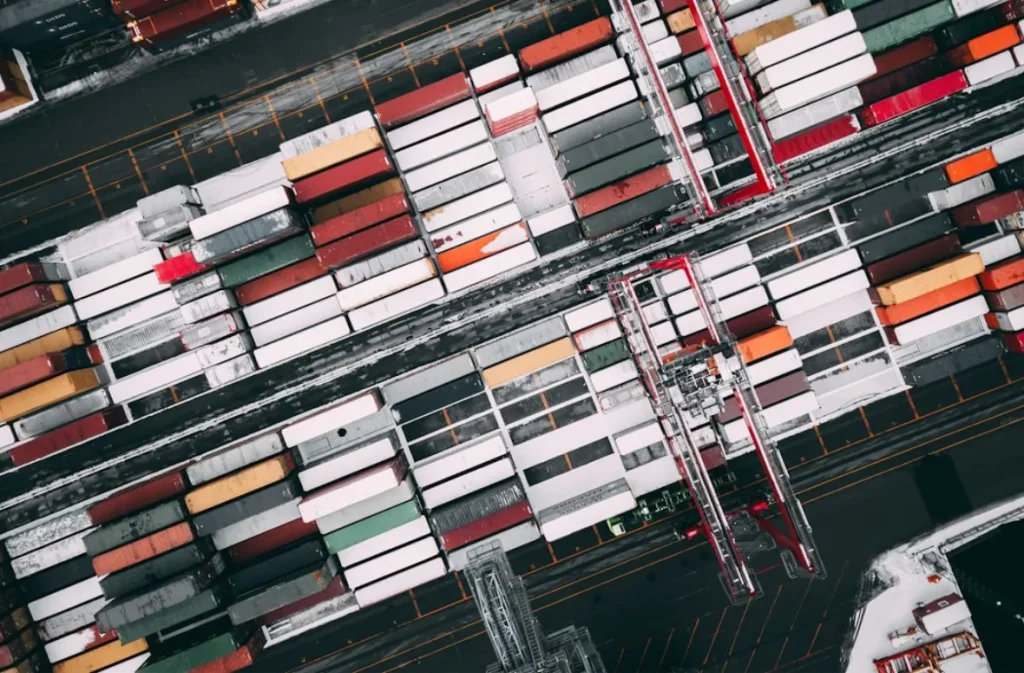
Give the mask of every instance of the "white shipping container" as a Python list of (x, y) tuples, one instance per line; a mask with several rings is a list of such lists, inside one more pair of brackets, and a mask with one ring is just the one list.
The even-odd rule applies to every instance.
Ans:
[(337, 292), (336, 300), (342, 310), (350, 311), (357, 308), (428, 280), (436, 276), (436, 270), (431, 259), (425, 258), (392, 270), (368, 280)]
[(1005, 312), (995, 312), (994, 315), (1001, 330), (1007, 332), (1016, 332), (1024, 329), (1024, 306)]
[(751, 75), (755, 75), (765, 69), (785, 61), (814, 48), (823, 45), (851, 32), (857, 31), (857, 25), (851, 10), (845, 10), (827, 18), (761, 45), (744, 58)]
[(427, 256), (426, 244), (421, 238), (391, 249), (386, 252), (348, 266), (342, 267), (333, 274), (340, 288), (346, 288)]
[(870, 287), (870, 282), (864, 270), (858, 270), (825, 283), (786, 299), (776, 302), (776, 312), (780, 319), (786, 321), (796, 316), (829, 304), (840, 298)]
[(661, 300), (657, 300), (652, 303), (645, 305), (642, 309), (642, 313), (644, 318), (648, 324), (653, 324), (658, 323), (667, 319), (669, 315), (665, 302)]
[(448, 452), (441, 455), (416, 464), (413, 468), (413, 473), (420, 488), (424, 488), (438, 483), (456, 475), (505, 455), (507, 451), (503, 438), (499, 435), (494, 435), (487, 438), (458, 446)]
[(99, 636), (98, 630), (91, 625), (81, 630), (69, 634), (45, 644), (45, 653), (48, 660), (52, 665), (82, 653), (94, 647)]
[(701, 149), (693, 153), (693, 158), (694, 166), (697, 171), (702, 172), (709, 170), (715, 166), (714, 160), (708, 149)]
[(206, 370), (205, 375), (211, 388), (216, 388), (224, 385), (255, 372), (257, 368), (255, 361), (251, 355), (246, 354), (215, 366)]
[(37, 624), (37, 631), (41, 639), (45, 642), (52, 641), (81, 629), (95, 622), (95, 614), (109, 601), (103, 597), (99, 597), (42, 621)]
[(967, 15), (1002, 3), (1004, 0), (952, 0), (952, 6), (956, 15), (962, 17)]
[(390, 437), (385, 436), (363, 446), (345, 451), (340, 454), (317, 463), (311, 467), (299, 472), (299, 479), (304, 491), (309, 492), (377, 464), (395, 457), (396, 449)]
[(651, 445), (664, 441), (665, 436), (658, 422), (652, 422), (624, 432), (614, 437), (614, 443), (620, 455), (626, 455)]
[(359, 330), (367, 328), (421, 307), (445, 296), (445, 290), (440, 280), (435, 278), (424, 283), (400, 291), (385, 298), (350, 311), (348, 316), (354, 330)]
[(1024, 155), (1024, 131), (1020, 131), (1012, 135), (1004, 137), (992, 143), (991, 148), (994, 157), (999, 164), (1006, 163)]
[(405, 173), (407, 187), (412, 192), (416, 192), (496, 160), (496, 156), (493, 145), (489, 143), (482, 143), (414, 170)]
[(142, 667), (153, 654), (150, 652), (145, 652), (136, 656), (123, 660), (104, 669), (102, 673), (137, 673)]
[(337, 554), (342, 565), (346, 569), (364, 561), (402, 546), (415, 540), (431, 535), (431, 529), (426, 517), (422, 516), (414, 520), (396, 527), (342, 550)]
[(833, 93), (857, 84), (875, 74), (877, 71), (872, 54), (864, 54), (851, 60), (832, 67), (799, 81), (777, 89), (759, 102), (761, 108), (766, 117), (773, 118)]
[(364, 130), (376, 126), (373, 114), (369, 111), (363, 111), (356, 114), (282, 143), (279, 148), (283, 158), (290, 159)]
[(658, 19), (644, 24), (641, 28), (644, 40), (649, 44), (656, 42), (667, 37), (669, 34), (668, 28), (664, 20)]
[[(808, 391), (766, 408), (762, 412), (762, 417), (769, 429), (776, 427), (797, 419), (818, 409), (819, 404), (814, 392)], [(744, 419), (739, 418), (724, 425), (724, 434), (730, 445), (749, 441), (749, 433)]]
[(181, 306), (181, 313), (186, 323), (194, 324), (237, 307), (235, 296), (232, 290), (224, 289), (205, 296)]
[(231, 171), (219, 174), (194, 186), (201, 203), (208, 213), (214, 210), (225, 208), (235, 202), (245, 200), (251, 195), (258, 194), (274, 187), (290, 184), (287, 179), (282, 165), (283, 155), (278, 152), (267, 157), (244, 165)]
[(44, 547), (59, 540), (89, 528), (93, 525), (85, 508), (57, 515), (53, 518), (47, 519), (27, 529), (13, 534), (4, 541), (8, 557), (15, 558)]
[[(716, 298), (720, 300), (757, 285), (760, 281), (760, 275), (755, 266), (749, 265), (723, 275), (712, 280), (711, 285)], [(682, 315), (698, 308), (697, 300), (692, 290), (688, 288), (668, 298), (669, 313), (674, 316)]]
[(769, 4), (726, 21), (725, 25), (729, 36), (736, 36), (753, 30), (766, 24), (802, 11), (811, 7), (811, 0), (777, 0)]
[(344, 574), (346, 582), (349, 588), (356, 589), (380, 580), (395, 573), (438, 556), (440, 551), (434, 538), (427, 537), (407, 545), (369, 561), (345, 570)]
[(315, 326), (342, 315), (342, 309), (336, 296), (333, 295), (251, 328), (250, 331), (253, 341), (257, 347), (262, 347), (308, 328)]
[(194, 351), (203, 369), (212, 367), (247, 353), (252, 349), (252, 342), (248, 335), (240, 333), (202, 347)]
[(964, 68), (964, 73), (970, 85), (975, 86), (1016, 69), (1017, 65), (1010, 50), (1008, 50), (969, 65)]
[(331, 296), (337, 292), (337, 286), (332, 276), (323, 276), (245, 307), (241, 310), (246, 322), (251, 328), (258, 325), (283, 315), (294, 310)]
[(396, 151), (410, 146), (471, 121), (479, 119), (480, 113), (474, 100), (467, 100), (390, 131), (386, 135), (392, 149)]
[(537, 237), (573, 223), (577, 219), (571, 204), (566, 204), (530, 218), (528, 221), (529, 228), (534, 237)]
[(791, 372), (802, 368), (802, 360), (797, 349), (790, 349), (757, 362), (746, 367), (747, 373), (752, 385), (757, 386)]
[[(774, 118), (768, 121), (768, 128), (774, 139), (779, 140), (797, 134), (863, 106), (863, 99), (858, 87), (850, 87), (808, 105)], [(854, 117), (856, 128), (860, 128), (859, 121)]]
[(544, 115), (543, 119), (544, 125), (549, 133), (553, 133), (577, 124), (616, 107), (637, 99), (638, 93), (636, 86), (631, 79), (578, 100), (557, 110)]
[(651, 335), (655, 344), (660, 347), (676, 340), (677, 335), (671, 321), (666, 321), (650, 327)]
[(16, 578), (21, 579), (64, 562), (85, 554), (84, 537), (95, 529), (89, 528), (20, 557), (11, 560), (11, 568)]
[(538, 92), (617, 59), (618, 55), (613, 45), (605, 45), (586, 52), (550, 67), (529, 75), (526, 79), (526, 85)]
[[(768, 303), (768, 296), (763, 286), (759, 285), (719, 301), (723, 320), (729, 320), (764, 306)], [(707, 327), (699, 309), (674, 320), (676, 329), (683, 338), (699, 332)]]
[(121, 404), (166, 387), (202, 372), (203, 368), (196, 353), (192, 352), (159, 363), (147, 369), (109, 384), (108, 389), (111, 399), (116, 404)]
[(100, 577), (93, 577), (76, 583), (56, 592), (52, 593), (28, 603), (28, 610), (34, 621), (40, 621), (103, 595), (100, 586)]
[(1019, 44), (1014, 47), (1011, 50), (1015, 63), (1019, 66), (1024, 65), (1024, 45)]
[(634, 509), (637, 505), (635, 498), (627, 488), (606, 498), (591, 502), (579, 508), (556, 517), (548, 518), (541, 511), (540, 516), (541, 530), (544, 538), (550, 542), (567, 536), (578, 531), (603, 522), (612, 517)]
[(772, 298), (776, 301), (860, 268), (862, 264), (857, 249), (850, 249), (812, 263), (789, 272), (782, 276), (768, 281), (767, 288)]
[(192, 220), (189, 224), (193, 237), (198, 241), (285, 207), (289, 206), (293, 201), (290, 188), (282, 186), (277, 186), (246, 198), (224, 208)]
[[(725, 250), (707, 255), (700, 259), (700, 265), (706, 277), (713, 279), (740, 267), (752, 264), (753, 257), (747, 244), (743, 243)], [(669, 272), (658, 278), (657, 282), (665, 295), (671, 295), (689, 287), (685, 273), (680, 270)]]
[(256, 349), (254, 353), (257, 364), (261, 369), (268, 367), (322, 346), (346, 336), (351, 332), (347, 320), (343, 316), (325, 322), (280, 340), (270, 345)]
[(152, 274), (153, 266), (165, 260), (161, 248), (153, 248), (110, 265), (92, 273), (68, 281), (68, 288), (76, 301), (145, 274)]
[(616, 315), (611, 301), (607, 296), (579, 308), (564, 313), (564, 318), (569, 330), (574, 333), (598, 323), (613, 319)]
[(520, 69), (515, 55), (509, 54), (474, 68), (470, 69), (469, 76), (474, 89), (478, 93), (485, 92), (519, 77)]
[(281, 434), (286, 446), (293, 447), (336, 430), (381, 410), (381, 402), (376, 390), (359, 395), (295, 421), (282, 429)]
[(649, 52), (656, 64), (660, 66), (682, 57), (681, 47), (676, 36), (670, 36), (649, 45)]
[(75, 307), (80, 320), (88, 320), (142, 300), (165, 290), (165, 286), (158, 282), (155, 273), (151, 272), (144, 275), (91, 295), (75, 302)]
[(506, 458), (491, 463), (434, 486), (422, 490), (424, 506), (429, 510), (451, 502), (504, 480), (514, 477), (516, 473), (515, 469), (510, 460)]
[(692, 126), (701, 122), (703, 117), (698, 103), (691, 103), (675, 110), (675, 116), (680, 127), (685, 128)]
[(13, 444), (16, 440), (12, 429), (7, 424), (0, 424), (0, 450)]
[(610, 320), (586, 329), (573, 335), (577, 350), (583, 352), (599, 346), (614, 340), (622, 336), (622, 331), (617, 320)]
[(752, 10), (759, 6), (767, 3), (767, 0), (719, 0), (718, 5), (719, 9), (724, 17), (731, 18)]
[(424, 225), (428, 232), (434, 232), (513, 201), (513, 195), (507, 183), (502, 182), (444, 205), (423, 214)]
[(796, 316), (785, 321), (786, 326), (789, 330), (791, 337), (795, 339), (864, 312), (873, 311), (873, 306), (869, 294), (865, 289), (843, 296), (836, 297), (824, 305)]
[(978, 295), (892, 328), (892, 332), (897, 344), (904, 345), (927, 336), (951, 326), (960, 324), (983, 315), (988, 312), (988, 306), (984, 296)]
[(304, 522), (309, 522), (397, 486), (405, 477), (406, 467), (400, 460), (394, 460), (369, 469), (359, 474), (305, 496), (299, 504), (300, 513)]
[(635, 364), (630, 360), (625, 360), (618, 363), (591, 374), (590, 377), (592, 386), (595, 392), (600, 393), (634, 379), (639, 375)]
[(1014, 234), (1010, 233), (1005, 235), (983, 241), (975, 242), (965, 246), (965, 250), (979, 253), (985, 266), (989, 267), (998, 262), (1014, 256), (1021, 252), (1020, 243)]
[(535, 92), (531, 87), (521, 87), (500, 97), (496, 95), (483, 106), (489, 123), (493, 124), (537, 108), (538, 102)]
[(447, 573), (444, 563), (439, 557), (394, 575), (386, 579), (355, 590), (356, 599), (360, 607), (366, 607), (441, 577)]
[(668, 454), (626, 472), (625, 479), (632, 493), (637, 497), (660, 490), (670, 485), (679, 483), (681, 479), (673, 457)]
[(415, 489), (411, 478), (407, 478), (394, 489), (390, 489), (376, 496), (369, 498), (343, 510), (321, 518), (316, 521), (320, 533), (324, 535), (408, 501), (414, 497)]
[(537, 259), (537, 253), (532, 243), (527, 242), (496, 254), (443, 275), (444, 284), (450, 294), (460, 291), (528, 263)]
[[(843, 62), (866, 52), (867, 48), (863, 35), (859, 32), (854, 32), (830, 42), (823, 44), (804, 53), (767, 68), (756, 76), (756, 82), (761, 92), (765, 94), (775, 89), (797, 81), (815, 73)], [(804, 30), (818, 31), (818, 24)]]
[(996, 191), (994, 182), (990, 174), (984, 173), (941, 190), (929, 193), (929, 200), (935, 210), (948, 210)]
[(477, 101), (480, 107), (486, 111), (488, 105), (493, 102), (504, 98), (524, 89), (525, 87), (524, 82), (518, 79), (504, 85), (500, 86), (477, 97)]
[(487, 129), (482, 121), (477, 120), (395, 153), (397, 163), (400, 170), (409, 171), (488, 140)]
[[(69, 304), (36, 316), (18, 324), (0, 331), (0, 352), (11, 349), (50, 333), (72, 325), (77, 322), (77, 316), (73, 306)], [(89, 333), (94, 339), (100, 338), (89, 329)]]
[(177, 185), (138, 200), (137, 205), (141, 219), (151, 219), (167, 211), (180, 206), (190, 204), (197, 205), (201, 203), (198, 196), (190, 187), (183, 185)]
[(93, 340), (99, 340), (176, 309), (178, 306), (171, 291), (167, 291), (142, 301), (90, 320), (87, 324), (87, 329)]
[(616, 60), (570, 78), (555, 85), (537, 92), (536, 97), (539, 108), (545, 112), (626, 79), (630, 78), (630, 72), (624, 57)]
[(508, 203), (495, 209), (463, 221), (445, 229), (435, 232), (431, 236), (431, 243), (437, 253), (453, 248), (510, 225), (518, 223), (522, 220), (520, 211), (515, 203)]
[(298, 506), (300, 498), (295, 499), (277, 506), (258, 514), (217, 530), (211, 536), (216, 549), (222, 550), (268, 531), (296, 520), (300, 517)]
[(454, 571), (462, 570), (469, 565), (469, 553), (473, 550), (485, 547), (497, 542), (507, 553), (535, 541), (541, 537), (540, 531), (535, 522), (531, 520), (518, 525), (455, 550), (450, 550), (446, 552), (449, 567)]

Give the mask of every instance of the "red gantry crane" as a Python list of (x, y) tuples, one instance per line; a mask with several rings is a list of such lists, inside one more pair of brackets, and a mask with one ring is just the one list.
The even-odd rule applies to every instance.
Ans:
[[(767, 503), (756, 503), (743, 510), (781, 546), (784, 566), (791, 577), (806, 576), (825, 578), (826, 572), (816, 548), (810, 526), (791, 485), (785, 464), (770, 438), (741, 359), (736, 356), (736, 342), (725, 326), (717, 301), (695, 253), (647, 263), (607, 282), (609, 294), (628, 340), (679, 471), (691, 491), (707, 539), (720, 566), (723, 584), (732, 603), (740, 603), (760, 595), (758, 579), (748, 566), (731, 527), (732, 514), (724, 510), (688, 427), (687, 417), (709, 417), (722, 408), (723, 398), (730, 390), (738, 402), (751, 439), (773, 493), (783, 524), (782, 531), (767, 518)], [(675, 269), (685, 273), (709, 332), (709, 343), (662, 359), (644, 315), (634, 284), (657, 273)]]

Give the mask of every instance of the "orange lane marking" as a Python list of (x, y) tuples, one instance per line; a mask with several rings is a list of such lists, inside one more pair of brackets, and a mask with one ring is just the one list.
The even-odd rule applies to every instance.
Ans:
[(263, 97), (274, 124), (282, 141), (288, 140), (287, 139), (282, 129), (279, 118), (270, 99), (269, 95)]
[[(505, 35), (504, 31), (501, 26), (497, 26), (497, 33), (499, 36), (508, 54), (513, 53), (510, 46)], [(493, 6), (489, 9), (492, 15), (496, 15), (495, 9)]]
[(904, 391), (906, 398), (915, 418), (916, 419), (920, 417), (914, 401), (909, 389)]
[(663, 665), (669, 649), (675, 631), (675, 627), (672, 627), (669, 634), (668, 639), (664, 647), (663, 652), (659, 660), (657, 668), (660, 671)]
[(370, 89), (369, 83), (366, 78), (359, 58), (355, 58), (355, 63), (359, 73), (362, 84), (368, 96), (370, 103), (375, 106), (377, 106), (372, 92)]
[(964, 399), (955, 376), (953, 374), (949, 377), (951, 381), (959, 400), (963, 401)]
[(737, 644), (739, 634), (750, 606), (749, 600), (745, 605), (740, 621), (735, 631), (733, 639), (729, 648), (727, 658), (731, 657)]
[(315, 77), (310, 76), (308, 79), (315, 93), (319, 105), (327, 122), (331, 124), (331, 118), (328, 112), (318, 84)]
[(641, 657), (636, 673), (642, 673), (643, 669), (643, 663), (647, 655), (652, 639), (652, 637), (648, 637), (647, 641), (642, 653)]
[(197, 178), (190, 161), (178, 131), (174, 131), (173, 133), (188, 171), (193, 181), (197, 181)]
[(453, 50), (459, 62), (461, 70), (468, 73), (468, 70), (461, 54), (459, 47), (455, 42), (454, 36), (448, 23), (445, 27), (447, 33), (450, 41), (453, 47)]
[(419, 607), (413, 591), (412, 589), (409, 589), (408, 592), (409, 597), (411, 600), (414, 607), (416, 613), (419, 618), (423, 616)]
[(422, 87), (418, 76), (413, 66), (413, 63), (407, 49), (404, 41), (400, 43), (400, 47), (407, 61), (408, 69), (412, 75), (416, 87)]
[(149, 195), (150, 191), (141, 171), (133, 151), (130, 147), (127, 151), (137, 176), (139, 179), (145, 194)]
[(88, 189), (94, 201), (94, 203), (99, 213), (101, 219), (106, 219), (106, 215), (98, 197), (97, 191), (94, 187), (89, 173), (87, 168), (84, 165), (81, 170), (85, 179)]
[(699, 627), (700, 622), (700, 618), (697, 618), (694, 624), (693, 630), (692, 630), (683, 656), (680, 662), (680, 666), (684, 665), (687, 658), (693, 642), (696, 633)]
[(716, 626), (709, 648), (703, 660), (702, 665), (707, 665), (711, 653), (719, 635), (721, 627), (724, 621), (724, 618), (728, 610), (728, 605), (722, 611), (719, 621)]
[(234, 138), (226, 119), (225, 114), (222, 112), (218, 115), (220, 119), (226, 136), (238, 161), (240, 166), (244, 164), (244, 162), (239, 151), (236, 146)]

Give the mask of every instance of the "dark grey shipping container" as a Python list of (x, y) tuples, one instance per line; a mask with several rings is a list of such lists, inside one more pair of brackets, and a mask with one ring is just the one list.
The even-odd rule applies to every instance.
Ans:
[(214, 547), (208, 539), (202, 539), (107, 576), (99, 582), (105, 597), (111, 599), (120, 598), (141, 590), (150, 585), (176, 575), (202, 563), (214, 554)]
[(203, 564), (179, 574), (158, 586), (152, 587), (145, 591), (110, 603), (97, 613), (96, 618), (101, 631), (105, 632), (158, 613), (167, 608), (181, 604), (194, 598), (207, 589), (225, 569), (225, 563), (221, 554), (216, 554)]
[(952, 351), (914, 363), (902, 368), (902, 372), (907, 382), (915, 386), (926, 385), (998, 358), (1005, 350), (1002, 340), (993, 334), (970, 342)]
[(665, 211), (673, 206), (682, 202), (682, 197), (675, 185), (667, 185), (644, 195), (613, 207), (584, 219), (581, 225), (584, 235), (588, 238), (595, 238)]
[(583, 240), (582, 233), (577, 224), (574, 223), (567, 226), (564, 226), (535, 238), (538, 251), (541, 256), (551, 254), (557, 251), (575, 244)]
[(653, 121), (648, 118), (637, 123), (603, 136), (585, 144), (563, 153), (558, 157), (557, 162), (563, 175), (577, 171), (622, 152), (659, 138), (659, 133)]
[(953, 223), (948, 213), (937, 213), (931, 216), (915, 221), (912, 225), (905, 226), (861, 244), (856, 247), (864, 263), (870, 264), (884, 258), (915, 247), (940, 236), (954, 229)]
[(564, 152), (592, 141), (603, 136), (636, 123), (648, 117), (647, 111), (643, 103), (631, 102), (556, 133), (552, 137), (552, 142), (557, 152)]
[(129, 402), (127, 406), (134, 419), (138, 419), (174, 405), (210, 390), (209, 381), (204, 373), (177, 383), (167, 388)]
[(936, 43), (941, 51), (949, 50), (974, 38), (998, 28), (1005, 24), (998, 7), (972, 13), (946, 25), (935, 32)]
[(230, 574), (227, 579), (228, 586), (236, 597), (255, 591), (297, 571), (324, 563), (329, 556), (321, 538), (317, 537), (294, 544), (267, 557), (262, 558), (239, 570)]
[(302, 231), (304, 223), (302, 216), (290, 208), (282, 208), (199, 241), (192, 248), (193, 256), (198, 263), (208, 264), (212, 262), (223, 261), (270, 244)]
[(750, 177), (754, 174), (752, 166), (748, 158), (734, 162), (725, 166), (715, 167), (714, 172), (717, 180), (720, 187), (725, 187), (743, 179)]
[(115, 378), (122, 378), (142, 371), (159, 363), (173, 358), (184, 353), (185, 349), (179, 337), (164, 342), (150, 347), (144, 350), (121, 359), (110, 362), (110, 367)]
[(1011, 191), (1024, 185), (1024, 156), (1002, 165), (995, 169), (992, 173), (996, 187), (1001, 191)]
[(660, 139), (651, 141), (571, 174), (566, 178), (566, 184), (572, 196), (577, 197), (592, 191), (619, 181), (629, 176), (663, 162), (668, 158)]
[(843, 205), (852, 212), (853, 219), (859, 219), (869, 213), (882, 211), (899, 203), (921, 197), (925, 197), (931, 192), (944, 189), (949, 186), (949, 180), (944, 169), (938, 168), (916, 175), (853, 200)]
[(517, 479), (511, 479), (461, 499), (455, 503), (434, 509), (429, 518), (433, 528), (438, 535), (442, 535), (519, 503), (526, 498), (521, 482)]
[(846, 226), (844, 230), (848, 240), (852, 242), (859, 241), (873, 235), (896, 227), (933, 212), (934, 210), (928, 198), (924, 196), (918, 196), (911, 199), (893, 203), (885, 209), (863, 214), (860, 219)]
[(678, 87), (668, 91), (669, 99), (673, 109), (678, 109), (683, 107), (690, 103), (690, 98), (684, 87)]
[(712, 63), (706, 50), (688, 57), (683, 62), (683, 67), (686, 74), (689, 79), (695, 79), (701, 75), (712, 70)]
[(217, 315), (197, 323), (189, 325), (181, 331), (181, 342), (189, 350), (194, 350), (204, 345), (212, 343), (246, 328), (243, 316), (239, 310), (230, 314), (234, 320), (234, 326), (222, 315)]
[(219, 275), (216, 271), (209, 271), (172, 286), (172, 293), (178, 305), (184, 305), (202, 297), (213, 293), (224, 288)]
[(112, 11), (108, 0), (22, 0), (4, 3), (0, 11), (0, 44), (23, 49), (38, 47), (56, 47), (77, 42), (106, 29), (115, 27), (121, 23), (117, 16)]
[(96, 556), (105, 552), (134, 541), (184, 520), (189, 516), (182, 500), (173, 500), (148, 509), (100, 527), (83, 538), (88, 556)]
[(454, 403), (483, 391), (484, 387), (482, 379), (479, 373), (474, 372), (395, 405), (393, 408), (399, 423), (405, 423), (448, 406)]
[(323, 564), (306, 569), (267, 588), (242, 598), (228, 608), (229, 617), (234, 625), (243, 624), (260, 616), (317, 593), (325, 590), (338, 572), (337, 559), (332, 555)]
[(557, 316), (516, 331), (475, 349), (475, 354), (477, 362), (481, 368), (487, 368), (523, 354), (569, 335), (569, 332), (562, 317)]
[(281, 481), (208, 511), (202, 513), (193, 518), (193, 524), (198, 535), (203, 536), (209, 535), (216, 531), (290, 501), (299, 496), (301, 492), (293, 477)]
[(21, 589), (24, 593), (27, 601), (38, 599), (95, 576), (91, 560), (86, 556), (80, 556), (18, 580)]
[(707, 148), (711, 155), (715, 165), (724, 164), (747, 155), (741, 138), (738, 134), (734, 134), (725, 138), (709, 144)]
[(143, 618), (124, 625), (118, 628), (118, 637), (121, 643), (128, 643), (143, 637), (149, 636), (209, 613), (226, 603), (226, 588), (219, 584), (215, 584), (192, 599), (179, 604), (169, 607)]
[(853, 14), (858, 30), (863, 31), (890, 21), (901, 16), (934, 3), (934, 0), (886, 0), (882, 2), (874, 2), (854, 10)]
[(731, 115), (727, 113), (718, 115), (705, 121), (702, 126), (702, 132), (706, 141), (710, 143), (720, 140), (736, 133), (736, 127)]

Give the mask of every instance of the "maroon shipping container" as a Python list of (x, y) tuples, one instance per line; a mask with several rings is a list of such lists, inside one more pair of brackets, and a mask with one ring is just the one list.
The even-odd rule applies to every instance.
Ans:
[(27, 360), (5, 370), (0, 378), (0, 396), (4, 396), (40, 382), (59, 374), (67, 369), (67, 364), (60, 353), (49, 353)]
[(111, 0), (111, 7), (115, 14), (133, 19), (139, 19), (145, 17), (182, 2), (182, 0)]
[(1020, 211), (1024, 211), (1024, 190), (1019, 189), (1012, 192), (1002, 194), (987, 196), (955, 208), (952, 212), (952, 219), (960, 227), (980, 226), (991, 223)]
[(698, 29), (692, 29), (680, 35), (677, 39), (684, 57), (699, 53), (705, 49), (704, 44)]
[(236, 544), (228, 548), (227, 552), (233, 563), (239, 564), (261, 556), (271, 551), (318, 532), (318, 528), (315, 522), (305, 522), (299, 518)]
[(877, 285), (952, 257), (962, 252), (962, 246), (956, 233), (950, 233), (941, 237), (882, 260), (866, 267), (866, 271), (873, 285)]
[(324, 601), (343, 595), (347, 591), (339, 574), (331, 582), (324, 590), (311, 595), (260, 616), (257, 621), (260, 625), (269, 626), (296, 613), (310, 608)]
[(688, 7), (688, 0), (657, 0), (663, 14), (669, 14), (684, 9)]
[[(756, 387), (755, 394), (762, 407), (765, 408), (809, 390), (809, 385), (806, 375), (801, 369)], [(725, 403), (723, 412), (717, 415), (717, 420), (721, 423), (726, 423), (741, 417), (739, 405), (734, 397), (730, 397)]]
[(316, 245), (321, 246), (385, 221), (409, 212), (409, 203), (404, 193), (397, 193), (387, 197), (381, 200), (325, 221), (311, 227), (311, 234)]
[(128, 422), (123, 407), (116, 407), (92, 414), (15, 446), (9, 451), (14, 467), (22, 466), (63, 450), (73, 445), (99, 435)]
[(450, 551), (492, 535), (529, 519), (532, 514), (527, 501), (523, 501), (444, 534), (441, 538), (444, 549)]
[(89, 508), (88, 513), (93, 525), (102, 525), (146, 508), (185, 491), (186, 483), (184, 472), (170, 472), (115, 494)]
[(699, 100), (698, 104), (704, 118), (710, 118), (729, 111), (728, 102), (724, 91), (720, 89), (710, 93)]
[(1007, 311), (1017, 308), (1024, 305), (1024, 283), (1020, 283), (996, 292), (986, 292), (985, 295), (992, 310)]
[(467, 99), (471, 96), (471, 88), (466, 76), (461, 72), (393, 99), (375, 106), (379, 122), (386, 129), (391, 129)]
[(773, 145), (773, 152), (777, 163), (782, 163), (822, 148), (857, 133), (860, 129), (860, 125), (855, 115), (846, 115), (800, 133), (778, 141)]
[(0, 325), (33, 315), (66, 302), (66, 294), (62, 286), (58, 284), (32, 284), (0, 296)]
[[(744, 338), (773, 327), (777, 320), (773, 308), (769, 306), (764, 306), (730, 320), (726, 324), (730, 332), (738, 339)], [(687, 346), (696, 346), (710, 341), (710, 332), (706, 329), (684, 338), (683, 343)]]
[(719, 444), (715, 444), (711, 446), (701, 449), (700, 454), (702, 462), (707, 470), (712, 470), (727, 463), (724, 452)]
[(52, 278), (48, 277), (42, 265), (30, 262), (16, 265), (6, 269), (0, 270), (0, 294), (3, 294), (28, 284), (36, 282), (44, 282), (50, 280), (59, 280), (59, 278)]
[(237, 302), (244, 307), (256, 302), (297, 286), (326, 274), (327, 270), (323, 268), (317, 258), (313, 257), (288, 266), (239, 286), (234, 289)]
[(913, 88), (860, 109), (860, 115), (863, 125), (869, 127), (881, 124), (936, 102), (966, 89), (969, 84), (963, 71), (958, 69), (948, 74), (921, 84)]
[(888, 74), (904, 68), (909, 65), (936, 55), (939, 50), (932, 35), (928, 35), (886, 52), (875, 56), (876, 72), (869, 80), (882, 77)]
[(1010, 0), (999, 6), (999, 10), (1006, 22), (1010, 23), (1024, 18), (1024, 0)]
[(389, 175), (395, 171), (386, 151), (382, 149), (356, 158), (294, 183), (295, 198), (298, 203), (310, 204), (327, 199), (345, 190), (355, 188), (368, 181)]
[(219, 20), (224, 19), (244, 11), (245, 5), (237, 0), (182, 0), (182, 2), (169, 5), (165, 5), (165, 9), (137, 20), (130, 21), (127, 26), (131, 43), (151, 46), (173, 38), (187, 35)]
[(384, 249), (419, 236), (418, 230), (410, 215), (404, 215), (317, 249), (317, 257), (324, 268), (331, 269), (340, 267)]
[(914, 63), (881, 77), (877, 77), (858, 85), (864, 104), (869, 105), (908, 90), (923, 83), (941, 76), (949, 72), (950, 68), (943, 55), (936, 55)]

